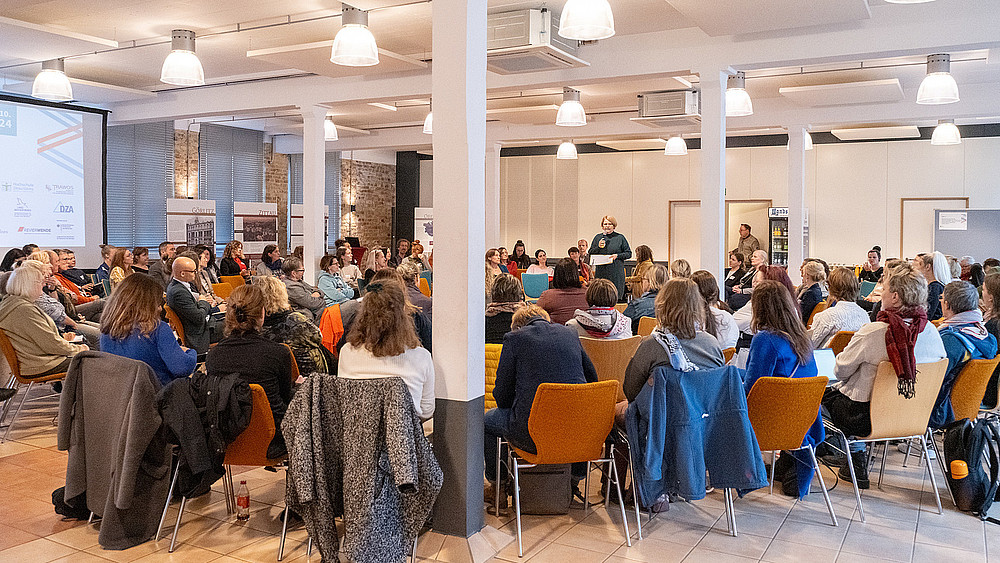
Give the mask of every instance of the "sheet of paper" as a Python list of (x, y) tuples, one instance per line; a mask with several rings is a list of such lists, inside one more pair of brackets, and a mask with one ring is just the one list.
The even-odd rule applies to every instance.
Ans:
[(604, 265), (612, 263), (612, 255), (593, 255), (592, 253), (591, 257), (591, 265), (594, 266)]

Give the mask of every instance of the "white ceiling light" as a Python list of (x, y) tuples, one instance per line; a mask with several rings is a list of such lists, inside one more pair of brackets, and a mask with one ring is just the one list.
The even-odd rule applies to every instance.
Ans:
[(682, 137), (678, 136), (674, 136), (669, 138), (666, 142), (664, 154), (670, 156), (682, 156), (688, 154), (686, 143)]
[(960, 132), (953, 120), (939, 120), (938, 124), (933, 131), (931, 141), (931, 145), (956, 145), (962, 143)]
[(563, 160), (574, 160), (578, 158), (577, 150), (575, 146), (572, 142), (562, 142), (557, 149), (556, 159)]
[(934, 54), (927, 57), (927, 73), (919, 87), (916, 100), (918, 104), (944, 104), (959, 102), (959, 93), (957, 84), (950, 72), (950, 54)]
[(378, 48), (374, 36), (368, 28), (368, 13), (343, 3), (342, 8), (342, 27), (335, 36), (331, 57), (333, 63), (346, 66), (372, 66), (379, 64), (379, 57)]
[(42, 70), (35, 78), (32, 87), (32, 96), (38, 98), (49, 101), (62, 102), (73, 100), (72, 88), (69, 80), (64, 71), (64, 60), (60, 58), (42, 62)]
[(726, 94), (726, 117), (748, 116), (753, 114), (753, 110), (751, 98), (745, 89), (745, 75), (741, 70), (728, 78)]
[(570, 88), (564, 88), (563, 95), (563, 101), (558, 110), (556, 118), (556, 125), (563, 126), (583, 126), (587, 123), (585, 110), (580, 102), (580, 91)]
[[(807, 130), (804, 134), (804, 150), (806, 151), (813, 150), (813, 142), (810, 134)], [(790, 149), (790, 139), (789, 142), (786, 146), (786, 149)]]
[(423, 125), (423, 133), (428, 134), (433, 134), (433, 117), (432, 106), (425, 119)]
[(164, 61), (161, 70), (160, 82), (182, 86), (199, 86), (205, 84), (205, 78), (202, 64), (195, 53), (195, 32), (187, 30), (173, 30), (171, 37), (171, 52)]
[(613, 13), (607, 0), (567, 0), (563, 7), (559, 22), (558, 34), (567, 39), (585, 41), (605, 39), (615, 34)]
[(325, 141), (338, 141), (338, 132), (337, 128), (335, 124), (331, 118), (327, 117), (324, 121), (324, 135)]

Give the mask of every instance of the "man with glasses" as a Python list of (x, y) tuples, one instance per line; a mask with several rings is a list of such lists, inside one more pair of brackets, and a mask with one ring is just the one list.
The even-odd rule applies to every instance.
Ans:
[[(200, 354), (207, 353), (211, 343), (218, 342), (222, 337), (224, 327), (222, 320), (213, 315), (213, 307), (205, 298), (197, 293), (193, 284), (197, 273), (197, 266), (193, 260), (184, 256), (174, 259), (172, 266), (172, 279), (166, 291), (166, 303), (176, 314), (180, 320), (184, 329), (185, 345), (196, 350)], [(218, 312), (224, 312), (225, 304), (218, 306)]]

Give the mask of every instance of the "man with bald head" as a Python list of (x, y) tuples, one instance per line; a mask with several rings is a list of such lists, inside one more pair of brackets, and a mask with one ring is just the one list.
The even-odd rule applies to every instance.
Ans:
[(223, 321), (212, 314), (212, 305), (203, 297), (197, 293), (194, 281), (197, 274), (197, 266), (194, 261), (186, 257), (179, 257), (174, 260), (172, 266), (172, 278), (166, 290), (166, 304), (174, 311), (181, 321), (184, 331), (185, 345), (196, 350), (200, 354), (207, 353), (211, 343), (220, 341), (223, 331)]

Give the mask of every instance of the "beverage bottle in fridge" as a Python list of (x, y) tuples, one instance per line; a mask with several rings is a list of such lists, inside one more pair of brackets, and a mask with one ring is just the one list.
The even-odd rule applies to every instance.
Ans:
[(247, 521), (250, 516), (249, 505), (250, 507), (250, 494), (245, 480), (241, 480), (240, 486), (237, 493), (236, 503), (237, 505), (237, 521)]

